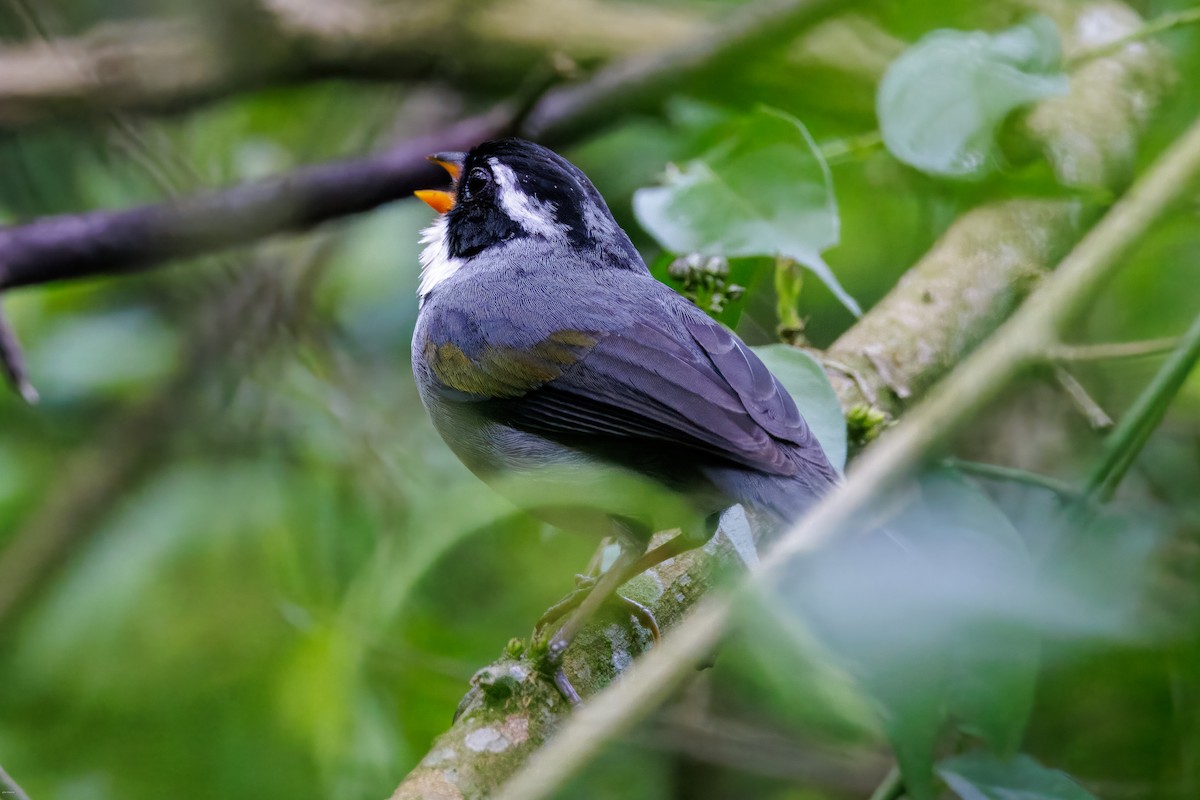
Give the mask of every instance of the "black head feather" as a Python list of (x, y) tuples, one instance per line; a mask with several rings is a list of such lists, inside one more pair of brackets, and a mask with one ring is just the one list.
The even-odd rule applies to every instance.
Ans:
[(564, 158), (546, 147), (519, 138), (506, 138), (483, 143), (468, 153), (456, 186), (455, 204), (448, 214), (447, 231), (450, 256), (459, 258), (472, 256), (494, 244), (526, 236), (561, 236), (569, 246), (580, 248), (599, 248), (612, 252), (622, 260), (632, 259), (632, 266), (645, 269), (635, 248), (613, 218), (607, 204), (583, 172)]

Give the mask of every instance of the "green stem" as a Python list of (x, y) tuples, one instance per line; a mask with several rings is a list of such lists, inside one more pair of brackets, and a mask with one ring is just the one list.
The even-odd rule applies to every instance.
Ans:
[(1200, 316), (1197, 316), (1177, 347), (1107, 439), (1100, 459), (1088, 479), (1086, 493), (1088, 500), (1105, 503), (1110, 498), (1180, 389), (1192, 368), (1200, 358)]
[(776, 259), (775, 268), (775, 288), (777, 301), (778, 331), (781, 340), (794, 344), (803, 338), (804, 322), (798, 310), (798, 303), (803, 284), (803, 269), (795, 260), (781, 256)]
[(883, 141), (881, 133), (877, 130), (872, 130), (865, 133), (826, 142), (819, 146), (821, 154), (829, 164), (841, 163), (858, 159), (867, 154), (883, 148)]
[(1093, 49), (1080, 53), (1067, 61), (1066, 70), (1072, 71), (1094, 60), (1116, 54), (1130, 44), (1147, 39), (1166, 31), (1186, 25), (1200, 23), (1200, 6), (1175, 12), (1164, 14), (1150, 21), (1127, 35)]
[(900, 771), (897, 766), (893, 766), (869, 798), (869, 800), (896, 800), (904, 796), (904, 786)]
[(1018, 483), (1048, 490), (1064, 498), (1075, 499), (1080, 496), (1080, 491), (1066, 482), (1054, 478), (1018, 468), (954, 458), (948, 458), (943, 461), (944, 465), (964, 473), (991, 480)]

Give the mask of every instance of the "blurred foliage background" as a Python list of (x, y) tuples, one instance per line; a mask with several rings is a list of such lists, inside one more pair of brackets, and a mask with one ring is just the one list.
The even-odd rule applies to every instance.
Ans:
[[(0, 558), (34, 542), (63, 542), (57, 568), (0, 627), (0, 762), (35, 799), (385, 797), (447, 725), (471, 675), (568, 589), (596, 543), (547, 528), (507, 506), (462, 468), (432, 432), (412, 386), (408, 352), (416, 305), (418, 237), (431, 212), (406, 200), (358, 218), (143, 275), (35, 288), (7, 294), (3, 307), (23, 341), (40, 406), (0, 395)], [(298, 165), (371, 151), (517, 93), (521, 78), (553, 64), (557, 35), (582, 72), (609, 58), (664, 48), (700, 25), (717, 25), (739, 2), (571, 3), (579, 28), (541, 33), (539, 3), (390, 3), (400, 15), (461, 14), (466, 23), (406, 64), (344, 56), (341, 70), (279, 69), (276, 59), (310, 56), (261, 45), (250, 4), (125, 0), (14, 0), (0, 4), (0, 62), (46, 38), (51, 49), (153, 20), (203, 31), (217, 62), (238, 65), (235, 84), (171, 107), (112, 112), (69, 97), (52, 113), (14, 102), (0, 121), (0, 220), (17, 223), (51, 213), (125, 207), (281, 172)], [(1067, 770), (1101, 797), (1200, 797), (1200, 634), (1195, 617), (1196, 537), (1200, 521), (1200, 377), (1192, 376), (1122, 488), (1119, 505), (1156, 533), (1149, 623), (1095, 647), (1050, 637), (1023, 747), (1044, 764)], [(661, 719), (610, 754), (570, 796), (839, 798), (866, 796), (885, 770), (887, 749), (866, 697), (825, 672), (738, 642)], [(650, 263), (660, 252), (632, 215), (633, 191), (657, 183), (666, 166), (708, 151), (714, 126), (767, 104), (802, 120), (818, 144), (847, 141), (876, 130), (875, 86), (886, 60), (934, 28), (999, 30), (1024, 16), (1019, 4), (925, 0), (858, 4), (853, 24), (876, 32), (845, 41), (820, 28), (798, 45), (677, 88), (663, 115), (630, 115), (564, 150), (599, 187)], [(989, 199), (1066, 192), (1035, 165), (968, 182), (929, 177), (872, 145), (830, 161), (842, 234), (824, 256), (844, 288), (869, 309), (963, 211)], [(1198, 311), (1200, 207), (1195, 200), (1162, 222), (1088, 314), (1079, 341), (1133, 341), (1180, 334)], [(1074, 480), (1095, 458), (1101, 438), (1081, 417), (1044, 412), (1049, 383), (1037, 376), (1014, 390), (1012, 406), (979, 421), (959, 451), (983, 458), (998, 439), (1016, 464)], [(1139, 149), (1138, 164), (1148, 164), (1200, 109), (1200, 27), (1182, 26), (1159, 36), (1180, 76)], [(1152, 358), (1083, 364), (1076, 373), (1102, 408), (1119, 417), (1160, 363)], [(807, 339), (821, 348), (854, 320), (821, 281), (806, 280), (798, 303)], [(776, 305), (769, 266), (751, 270), (737, 331), (754, 344), (776, 340)], [(985, 486), (1029, 542), (1046, 522), (1028, 494), (990, 482)], [(296, 5), (329, 25), (367, 13), (368, 3)], [(1141, 0), (1128, 4), (1148, 19), (1187, 8), (1192, 0)], [(145, 46), (170, 46), (170, 28), (144, 28)]]

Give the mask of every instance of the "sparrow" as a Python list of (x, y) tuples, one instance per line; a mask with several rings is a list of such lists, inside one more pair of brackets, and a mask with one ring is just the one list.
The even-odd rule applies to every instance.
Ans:
[[(710, 538), (720, 511), (739, 503), (781, 526), (798, 518), (838, 481), (838, 476), (788, 392), (741, 339), (653, 276), (595, 187), (579, 168), (547, 148), (516, 137), (483, 142), (468, 153), (446, 152), (430, 156), (452, 176), (450, 189), (415, 192), (439, 214), (422, 236), (419, 310), (412, 343), (412, 365), (421, 399), (439, 435), (470, 470), (536, 516), (556, 526), (615, 537), (621, 555), (593, 585), (558, 605), (537, 627), (567, 616), (545, 647), (559, 691), (573, 703), (580, 699), (560, 668), (562, 653), (588, 617), (630, 577)], [(679, 527), (683, 533), (647, 553), (652, 532)], [(652, 615), (633, 609), (658, 635)]]

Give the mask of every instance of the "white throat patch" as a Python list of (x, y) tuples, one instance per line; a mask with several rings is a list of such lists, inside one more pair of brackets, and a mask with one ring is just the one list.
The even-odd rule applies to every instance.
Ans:
[(550, 239), (564, 240), (571, 227), (557, 222), (554, 213), (556, 208), (553, 203), (540, 201), (524, 192), (520, 186), (518, 178), (511, 168), (493, 157), (488, 159), (496, 183), (498, 203), (507, 215), (530, 234)]
[(449, 278), (460, 269), (463, 263), (461, 259), (451, 257), (449, 253), (447, 231), (448, 217), (440, 213), (429, 226), (423, 230), (420, 242), (426, 245), (420, 256), (421, 273), (417, 296), (422, 300), (440, 284)]
[[(495, 158), (488, 158), (496, 184), (497, 200), (500, 208), (529, 234), (566, 243), (570, 226), (558, 222), (554, 216), (555, 208), (553, 203), (538, 200), (523, 191), (513, 170)], [(449, 244), (447, 235), (448, 215), (440, 213), (428, 227), (423, 230), (420, 242), (426, 246), (420, 255), (421, 273), (417, 296), (423, 301), (435, 288), (455, 274), (464, 264), (464, 259), (452, 257), (449, 252)]]

